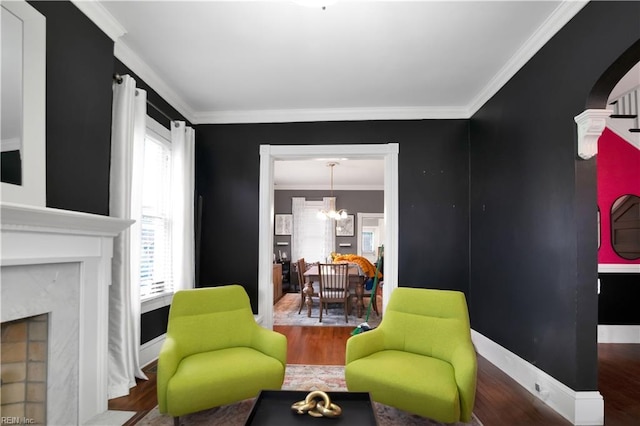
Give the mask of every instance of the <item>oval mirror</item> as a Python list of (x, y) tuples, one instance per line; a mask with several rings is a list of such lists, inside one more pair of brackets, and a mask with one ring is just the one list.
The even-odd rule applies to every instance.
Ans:
[(620, 197), (614, 202), (611, 208), (611, 241), (613, 249), (619, 256), (625, 259), (630, 260), (640, 259), (640, 196), (629, 194)]

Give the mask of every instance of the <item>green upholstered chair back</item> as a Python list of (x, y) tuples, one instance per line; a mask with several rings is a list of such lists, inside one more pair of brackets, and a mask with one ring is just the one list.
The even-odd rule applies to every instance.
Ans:
[(177, 342), (179, 350), (183, 357), (197, 353), (233, 347), (245, 346), (249, 347), (255, 329), (257, 325), (253, 316), (248, 295), (242, 286), (233, 284), (225, 286), (184, 290), (175, 293), (170, 309), (167, 333)]
[(454, 350), (463, 342), (467, 343), (471, 341), (468, 310), (464, 293), (456, 291), (399, 287), (392, 294), (383, 321), (379, 327), (385, 330), (384, 349), (394, 349), (429, 356), (450, 362)]

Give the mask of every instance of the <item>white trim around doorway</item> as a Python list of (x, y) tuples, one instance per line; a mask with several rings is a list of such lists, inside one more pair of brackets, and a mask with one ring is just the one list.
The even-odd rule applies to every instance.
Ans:
[(389, 143), (387, 144), (328, 145), (260, 145), (259, 239), (258, 294), (258, 313), (256, 319), (261, 325), (269, 329), (273, 329), (273, 290), (272, 286), (274, 217), (274, 189), (273, 174), (275, 161), (299, 160), (319, 158), (380, 159), (384, 161), (384, 210), (386, 237), (384, 242), (385, 258), (385, 276), (383, 290), (383, 312), (392, 292), (398, 285), (398, 165), (399, 143)]

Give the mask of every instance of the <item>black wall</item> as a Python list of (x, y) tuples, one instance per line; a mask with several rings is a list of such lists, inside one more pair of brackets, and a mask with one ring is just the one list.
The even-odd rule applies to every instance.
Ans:
[(166, 306), (141, 314), (141, 326), (140, 343), (141, 345), (167, 332), (168, 317), (170, 306)]
[(22, 165), (21, 150), (15, 150), (11, 151), (0, 152), (0, 181), (16, 185), (21, 185), (22, 181)]
[(597, 309), (596, 160), (581, 161), (576, 155), (576, 125), (573, 118), (584, 110), (593, 87), (610, 65), (640, 37), (640, 4), (636, 2), (591, 2), (548, 43), (487, 103), (471, 118), (471, 310), (473, 328), (576, 390), (597, 390)]
[(600, 293), (598, 299), (598, 324), (607, 325), (640, 325), (640, 309), (638, 309), (638, 300), (640, 300), (640, 275), (632, 273), (599, 273), (600, 287)]
[(399, 285), (406, 286), (457, 289), (468, 292), (469, 237), (468, 220), (468, 120), (419, 120), (414, 121), (379, 121), (212, 125), (199, 125), (196, 148), (196, 185), (198, 193), (203, 196), (202, 245), (199, 286), (212, 286), (235, 282), (242, 284), (249, 292), (254, 312), (257, 312), (258, 212), (259, 190), (259, 144), (290, 145), (320, 144), (399, 143)]
[(46, 202), (48, 207), (105, 215), (109, 215), (109, 183), (113, 55), (113, 42), (74, 5), (69, 2), (29, 1), (31, 5), (46, 17), (46, 48), (47, 52), (46, 73)]

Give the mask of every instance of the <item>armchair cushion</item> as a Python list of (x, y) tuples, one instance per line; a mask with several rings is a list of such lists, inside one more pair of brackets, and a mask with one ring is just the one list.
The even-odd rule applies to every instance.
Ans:
[[(460, 409), (459, 395), (452, 365), (445, 361), (412, 353), (393, 350), (384, 350), (353, 362), (348, 367), (346, 371), (346, 379), (349, 384), (349, 390), (369, 391), (379, 401), (401, 400), (403, 405), (407, 407), (421, 407), (428, 403), (430, 412), (429, 417), (452, 423), (460, 419), (450, 413), (459, 413)], [(433, 396), (425, 403), (425, 394)], [(375, 375), (371, 376), (371, 371), (375, 371)]]
[(284, 376), (280, 374), (282, 366), (278, 360), (251, 348), (239, 347), (218, 350), (191, 355), (181, 360), (176, 372), (169, 382), (167, 389), (167, 412), (177, 416), (210, 408), (212, 401), (212, 395), (216, 395), (216, 405), (224, 405), (257, 396), (256, 389), (280, 389)]

